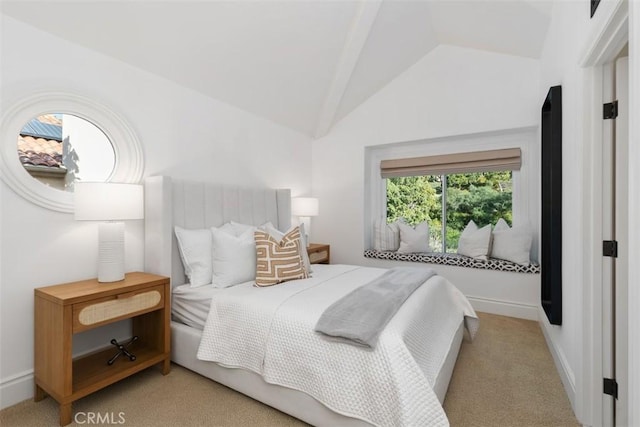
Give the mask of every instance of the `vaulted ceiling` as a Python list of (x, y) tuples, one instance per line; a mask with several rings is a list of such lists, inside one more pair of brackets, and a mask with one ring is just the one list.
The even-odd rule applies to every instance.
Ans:
[(3, 13), (38, 28), (158, 75), (212, 97), (310, 136), (322, 136), (335, 123), (440, 44), (446, 44), (532, 58), (540, 56), (550, 18), (551, 2), (538, 0), (487, 1), (483, 0), (402, 0), (330, 1), (326, 0), (198, 1), (58, 1), (4, 1), (1, 6)]

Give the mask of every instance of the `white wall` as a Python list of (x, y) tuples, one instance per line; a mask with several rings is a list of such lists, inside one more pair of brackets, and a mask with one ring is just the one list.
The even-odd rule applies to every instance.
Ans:
[(582, 283), (583, 273), (582, 250), (586, 243), (582, 231), (585, 216), (576, 214), (576, 206), (583, 206), (583, 151), (579, 120), (582, 107), (583, 86), (579, 63), (581, 52), (581, 37), (584, 37), (588, 16), (582, 5), (576, 2), (559, 2), (554, 5), (552, 19), (541, 61), (541, 83), (539, 94), (541, 99), (545, 96), (550, 86), (562, 85), (563, 117), (563, 253), (563, 307), (562, 326), (551, 326), (545, 315), (541, 314), (541, 324), (548, 340), (566, 390), (575, 411), (576, 409), (576, 392), (581, 392), (576, 385), (582, 370), (582, 303)]
[(555, 2), (552, 11), (552, 19), (541, 59), (541, 96), (553, 85), (561, 84), (563, 89), (563, 281), (563, 326), (551, 326), (545, 316), (541, 315), (541, 324), (562, 379), (579, 421), (586, 425), (599, 425), (603, 422), (598, 404), (601, 400), (602, 385), (601, 378), (594, 378), (594, 369), (601, 369), (597, 353), (601, 352), (597, 335), (601, 326), (592, 321), (601, 301), (596, 289), (599, 279), (593, 276), (592, 254), (599, 250), (601, 242), (597, 240), (596, 223), (600, 217), (590, 197), (595, 193), (590, 186), (601, 184), (593, 180), (594, 170), (600, 163), (600, 153), (592, 152), (591, 131), (595, 127), (591, 121), (592, 108), (601, 113), (601, 108), (592, 101), (591, 72), (582, 65), (589, 49), (599, 37), (606, 23), (610, 20), (619, 1), (601, 2), (593, 20), (589, 16), (586, 5), (580, 2)]
[[(1, 16), (1, 57), (0, 104), (4, 110), (15, 100), (39, 90), (66, 90), (92, 97), (109, 106), (134, 127), (143, 146), (146, 167), (145, 175), (167, 174), (192, 179), (205, 179), (251, 186), (289, 187), (294, 195), (308, 193), (310, 188), (311, 148), (307, 137), (112, 59), (50, 35), (6, 16)], [(40, 208), (20, 198), (5, 183), (0, 183), (0, 375), (0, 408), (32, 396), (33, 342), (33, 288), (93, 277), (97, 274), (97, 224), (73, 221), (73, 216)], [(126, 225), (126, 270), (141, 270), (143, 266), (143, 221), (129, 221)], [(103, 345), (111, 338), (100, 334), (84, 334), (74, 344), (78, 352), (96, 344)], [(123, 327), (114, 329), (113, 335), (127, 334)]]

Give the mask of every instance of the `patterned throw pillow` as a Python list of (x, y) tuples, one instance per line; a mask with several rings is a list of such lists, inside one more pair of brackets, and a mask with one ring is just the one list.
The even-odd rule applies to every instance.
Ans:
[(400, 232), (398, 224), (398, 221), (387, 223), (386, 218), (379, 218), (374, 225), (374, 240), (373, 249), (380, 251), (398, 251), (400, 244)]
[[(311, 276), (311, 266), (307, 250), (306, 251), (307, 245), (305, 234), (304, 223), (302, 223), (298, 226), (300, 231), (301, 251), (301, 255), (305, 271), (310, 278)], [(259, 229), (266, 232), (273, 237), (277, 241), (281, 240), (287, 233), (292, 231), (293, 228), (286, 233), (280, 231), (270, 222), (268, 222), (259, 227)]]
[(266, 232), (260, 230), (254, 231), (254, 237), (256, 245), (256, 256), (257, 260), (256, 275), (256, 286), (269, 286), (281, 283), (290, 280), (306, 278), (308, 277), (300, 254), (302, 249), (301, 244), (300, 231), (299, 227), (295, 227), (278, 241)]

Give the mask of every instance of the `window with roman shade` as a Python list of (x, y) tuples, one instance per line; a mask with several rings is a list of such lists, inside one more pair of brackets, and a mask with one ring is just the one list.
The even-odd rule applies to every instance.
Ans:
[(413, 226), (428, 221), (429, 247), (433, 252), (456, 252), (460, 235), (470, 220), (479, 225), (495, 224), (501, 218), (512, 225), (512, 172), (520, 170), (521, 164), (521, 148), (508, 148), (480, 151), (384, 160), (380, 160), (380, 173), (386, 184), (386, 209), (388, 223), (401, 219)]

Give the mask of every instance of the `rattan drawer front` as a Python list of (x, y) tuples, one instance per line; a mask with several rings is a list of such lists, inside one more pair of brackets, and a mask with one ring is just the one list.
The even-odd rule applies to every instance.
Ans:
[(316, 263), (326, 261), (328, 258), (328, 251), (324, 250), (320, 250), (320, 251), (310, 253), (309, 256), (310, 263)]
[(74, 304), (73, 309), (73, 333), (77, 332), (95, 327), (105, 323), (109, 323), (119, 319), (123, 319), (131, 317), (147, 312), (162, 308), (164, 305), (164, 289), (162, 285), (157, 287), (145, 289), (140, 291), (117, 295), (100, 299), (85, 303)]

